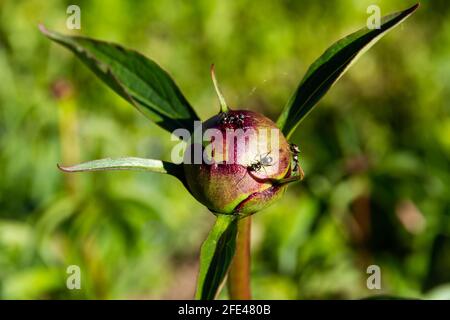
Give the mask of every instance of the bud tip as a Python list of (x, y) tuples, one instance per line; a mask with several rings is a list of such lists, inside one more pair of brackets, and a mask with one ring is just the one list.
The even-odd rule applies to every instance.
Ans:
[(219, 99), (221, 111), (222, 113), (224, 112), (228, 112), (229, 110), (229, 109), (223, 96), (223, 95), (220, 90), (215, 74), (215, 68), (214, 64), (211, 64), (210, 73), (211, 71), (211, 76), (214, 86), (216, 93)]

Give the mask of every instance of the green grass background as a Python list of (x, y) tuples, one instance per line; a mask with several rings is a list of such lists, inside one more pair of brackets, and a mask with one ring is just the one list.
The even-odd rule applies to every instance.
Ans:
[[(219, 108), (209, 75), (209, 66), (213, 62), (226, 99), (232, 107), (256, 110), (275, 120), (309, 65), (334, 41), (366, 24), (368, 5), (379, 4), (383, 15), (413, 5), (412, 1), (325, 0), (305, 1), (137, 1), (115, 0), (76, 1), (0, 0), (0, 299), (92, 299), (130, 299), (191, 298), (194, 292), (199, 248), (215, 218), (186, 192), (173, 177), (139, 172), (109, 172), (66, 175), (57, 170), (56, 163), (70, 164), (103, 157), (136, 156), (169, 160), (172, 145), (169, 134), (151, 123), (99, 81), (71, 53), (47, 40), (37, 31), (38, 22), (62, 33), (75, 33), (116, 42), (143, 52), (169, 71), (203, 120), (215, 114)], [(300, 162), (307, 176), (303, 182), (290, 187), (283, 200), (253, 217), (252, 287), (255, 298), (274, 299), (360, 298), (380, 294), (408, 297), (450, 299), (450, 3), (446, 0), (427, 0), (411, 18), (390, 33), (356, 63), (303, 122), (291, 139), (301, 147)], [(373, 263), (381, 266), (382, 290), (366, 289), (366, 268)], [(67, 5), (78, 4), (81, 8), (81, 31), (66, 30)], [(73, 264), (81, 266), (81, 290), (66, 289), (66, 267)]]

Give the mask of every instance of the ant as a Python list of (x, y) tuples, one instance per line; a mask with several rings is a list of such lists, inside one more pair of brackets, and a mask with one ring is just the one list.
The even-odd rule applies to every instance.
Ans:
[(237, 115), (236, 119), (236, 123), (238, 126), (239, 127), (243, 127), (244, 123), (245, 114), (244, 116), (244, 114), (240, 114), (238, 115)]
[(258, 160), (257, 160), (249, 165), (247, 168), (250, 171), (259, 172), (262, 168), (273, 165), (273, 159), (270, 155), (269, 157), (270, 152), (269, 150), (264, 156), (260, 155)]
[(241, 128), (243, 126), (244, 122), (245, 115), (243, 114), (233, 115), (225, 114), (225, 112), (220, 120), (221, 125), (222, 124), (235, 124), (239, 127)]
[(290, 146), (290, 150), (293, 155), (294, 166), (293, 169), (294, 172), (297, 171), (298, 167), (299, 167), (298, 160), (298, 155), (300, 151), (299, 147), (295, 144), (291, 143)]
[[(260, 154), (258, 159), (254, 162), (246, 166), (246, 168), (249, 173), (249, 174), (253, 176), (250, 172), (259, 172), (263, 168), (265, 172), (265, 167), (274, 165), (273, 164), (273, 158), (269, 155), (270, 151), (265, 154), (264, 155)], [(240, 182), (244, 179), (245, 175), (240, 179), (237, 183), (237, 187), (239, 188), (239, 186)], [(267, 171), (266, 174), (267, 176)]]

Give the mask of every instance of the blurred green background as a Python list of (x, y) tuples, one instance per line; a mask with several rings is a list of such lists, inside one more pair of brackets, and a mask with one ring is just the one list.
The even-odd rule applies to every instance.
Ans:
[[(284, 1), (136, 1), (116, 0), (74, 1), (2, 0), (0, 10), (0, 299), (101, 298), (173, 299), (193, 297), (199, 248), (215, 218), (186, 192), (180, 183), (172, 177), (139, 172), (64, 174), (56, 169), (56, 163), (70, 164), (103, 157), (135, 156), (170, 160), (170, 135), (150, 122), (99, 81), (72, 53), (50, 42), (37, 31), (38, 22), (62, 33), (75, 33), (117, 42), (142, 52), (167, 69), (204, 120), (218, 112), (218, 104), (209, 76), (209, 66), (213, 61), (226, 98), (232, 107), (258, 110), (275, 120), (309, 65), (333, 42), (366, 24), (368, 5), (379, 4), (382, 15), (408, 8), (414, 1), (343, 0)], [(300, 126), (292, 140), (301, 147), (300, 162), (307, 176), (303, 182), (290, 187), (283, 200), (253, 217), (252, 286), (255, 298), (272, 299), (362, 298), (376, 294), (426, 298), (450, 298), (450, 3), (445, 0), (424, 1), (416, 14), (385, 37), (350, 69)], [(81, 8), (81, 31), (66, 30), (67, 5), (78, 4)], [(368, 290), (366, 267), (374, 263), (381, 267), (382, 290)], [(81, 290), (66, 289), (66, 267), (75, 264), (81, 267)]]

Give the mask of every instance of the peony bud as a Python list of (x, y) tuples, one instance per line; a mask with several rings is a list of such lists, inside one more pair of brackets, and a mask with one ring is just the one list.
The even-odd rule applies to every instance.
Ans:
[[(202, 132), (214, 132), (215, 136), (207, 144), (199, 147), (198, 143), (191, 143), (186, 152), (184, 168), (188, 187), (195, 198), (215, 213), (248, 215), (264, 208), (280, 197), (285, 189), (285, 185), (278, 185), (277, 181), (290, 175), (291, 153), (289, 144), (281, 132), (271, 120), (255, 112), (238, 110), (221, 113), (204, 122), (202, 126)], [(200, 149), (203, 157), (201, 163), (193, 163), (194, 155)], [(204, 153), (209, 147), (210, 153)]]

